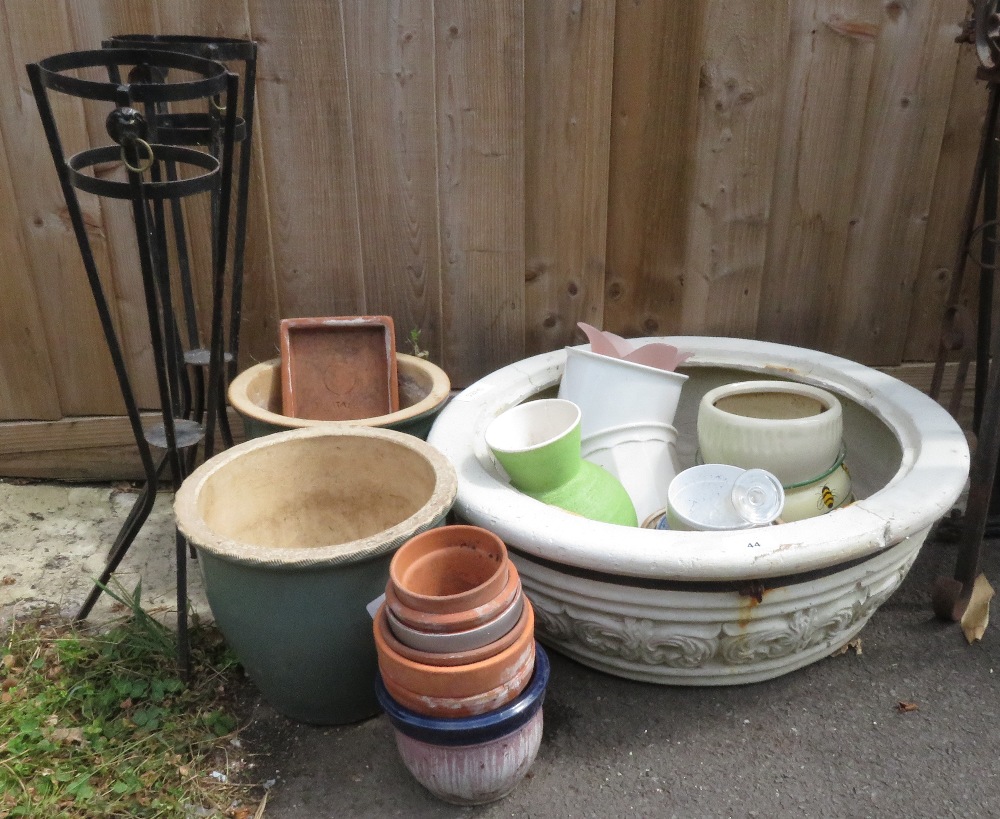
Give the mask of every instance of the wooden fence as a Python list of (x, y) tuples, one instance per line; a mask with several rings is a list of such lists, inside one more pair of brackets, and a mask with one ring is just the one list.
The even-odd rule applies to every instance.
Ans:
[[(516, 359), (580, 340), (574, 325), (582, 320), (628, 335), (708, 334), (773, 340), (813, 347), (882, 367), (933, 360), (985, 103), (971, 48), (954, 43), (967, 7), (965, 0), (616, 0), (9, 0), (0, 6), (0, 197), (4, 295), (0, 302), (0, 422), (0, 474), (115, 475), (129, 444), (121, 401), (23, 65), (59, 52), (94, 48), (114, 33), (196, 33), (255, 38), (260, 48), (241, 366), (277, 355), (277, 321), (286, 316), (385, 313), (394, 316), (402, 351), (411, 328), (458, 387)], [(128, 210), (92, 197), (83, 200), (87, 224), (143, 404), (156, 406), (141, 288)], [(102, 112), (68, 100), (59, 107), (70, 149), (108, 143)]]

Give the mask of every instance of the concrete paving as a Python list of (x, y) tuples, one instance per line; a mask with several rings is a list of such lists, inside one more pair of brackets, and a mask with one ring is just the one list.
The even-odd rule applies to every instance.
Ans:
[[(325, 817), (674, 817), (975, 817), (1000, 815), (1000, 626), (989, 627), (982, 641), (969, 646), (957, 625), (936, 622), (930, 610), (929, 589), (933, 578), (954, 568), (955, 546), (929, 541), (901, 588), (877, 612), (861, 634), (859, 647), (770, 682), (731, 688), (673, 688), (627, 681), (591, 670), (551, 652), (553, 670), (544, 708), (545, 729), (540, 753), (527, 778), (503, 801), (477, 808), (458, 808), (439, 802), (412, 780), (400, 761), (385, 716), (338, 728), (318, 728), (291, 723), (257, 700), (243, 746), (262, 753), (254, 765), (260, 781), (273, 780), (265, 815), (282, 819), (321, 819)], [(113, 536), (126, 502), (107, 487), (23, 487), (0, 484), (2, 576), (15, 578), (0, 587), (0, 614), (48, 599), (70, 609), (81, 600), (103, 558), (101, 535)], [(172, 526), (169, 495), (158, 498), (157, 511), (120, 573), (127, 589), (141, 575), (149, 603), (167, 605), (172, 596)], [(996, 586), (1000, 581), (1000, 558), (993, 542), (984, 551), (984, 570)], [(195, 608), (207, 614), (196, 571), (192, 573)]]

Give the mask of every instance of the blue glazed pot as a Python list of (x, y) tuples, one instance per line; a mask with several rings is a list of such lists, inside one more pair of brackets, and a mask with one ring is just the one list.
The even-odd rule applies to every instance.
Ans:
[(407, 736), (429, 744), (443, 746), (463, 746), (488, 742), (512, 733), (527, 724), (542, 707), (550, 673), (550, 662), (544, 649), (536, 641), (535, 668), (529, 683), (519, 696), (501, 708), (483, 714), (466, 717), (433, 717), (417, 713), (402, 706), (393, 699), (384, 686), (380, 675), (376, 674), (375, 691), (378, 702), (395, 728)]
[(529, 685), (517, 698), (504, 706), (486, 714), (456, 718), (438, 718), (421, 715), (400, 706), (387, 692), (380, 677), (376, 676), (375, 690), (377, 698), (393, 725), (397, 749), (406, 768), (417, 781), (440, 799), (458, 805), (480, 805), (501, 799), (517, 786), (531, 767), (541, 744), (543, 724), (542, 704), (550, 670), (547, 654), (536, 643), (536, 666)]

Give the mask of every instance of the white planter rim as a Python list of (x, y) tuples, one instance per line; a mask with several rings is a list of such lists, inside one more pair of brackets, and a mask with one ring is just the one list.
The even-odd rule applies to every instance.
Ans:
[[(622, 358), (613, 357), (593, 352), (588, 344), (572, 347), (566, 347), (562, 352), (566, 355), (571, 349), (574, 355), (578, 354), (583, 358), (590, 359), (613, 366), (620, 365), (626, 369), (630, 369), (638, 373), (646, 373), (678, 383), (682, 383), (687, 380), (687, 376), (680, 372), (673, 370), (667, 370)], [(614, 362), (613, 365), (607, 362)]]
[(924, 531), (951, 508), (964, 488), (969, 466), (969, 452), (964, 434), (944, 408), (918, 390), (884, 373), (846, 359), (812, 350), (753, 340), (707, 337), (638, 338), (636, 342), (665, 341), (693, 354), (682, 369), (725, 368), (811, 384), (857, 403), (886, 425), (899, 442), (903, 457), (895, 476), (869, 497), (819, 518), (737, 532), (671, 532), (628, 528), (586, 520), (554, 509), (513, 490), (503, 481), (483, 441), (483, 427), (502, 411), (558, 383), (567, 354), (562, 349), (516, 362), (483, 378), (455, 397), (434, 425), (429, 440), (454, 462), (459, 474), (458, 516), (490, 529), (526, 555), (608, 574), (687, 581), (728, 581), (794, 575), (858, 560)]

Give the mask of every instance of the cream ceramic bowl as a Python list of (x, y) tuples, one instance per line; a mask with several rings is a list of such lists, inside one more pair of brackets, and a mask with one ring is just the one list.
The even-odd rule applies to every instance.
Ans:
[(786, 381), (765, 381), (755, 380), (723, 385), (704, 394), (699, 405), (697, 420), (697, 434), (700, 453), (705, 463), (728, 464), (746, 469), (761, 468), (773, 473), (785, 487), (818, 478), (834, 464), (842, 448), (843, 429), (842, 408), (837, 398), (827, 390), (811, 385)]

